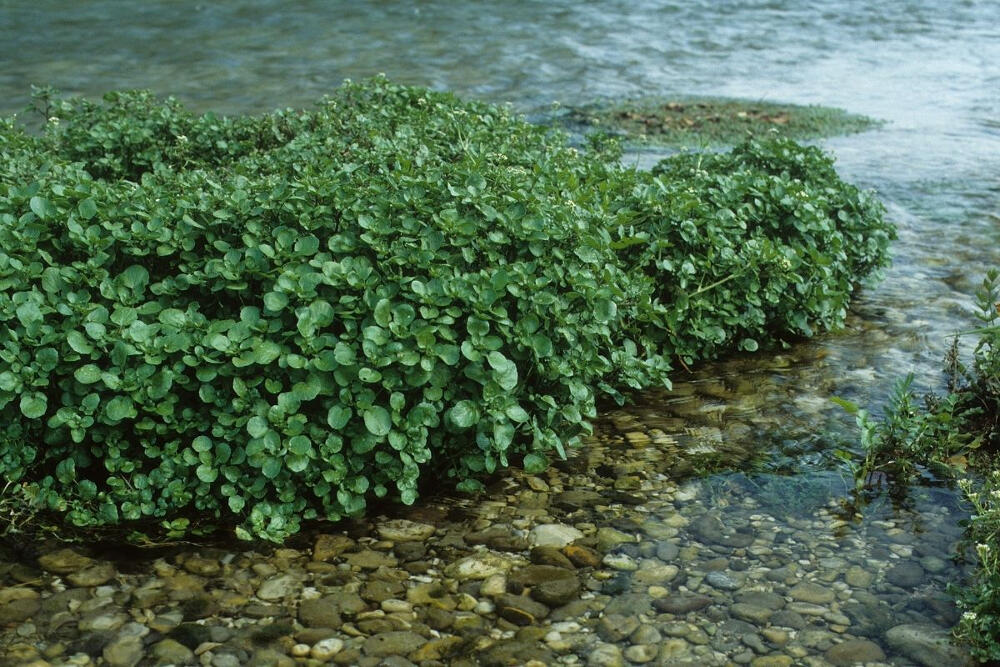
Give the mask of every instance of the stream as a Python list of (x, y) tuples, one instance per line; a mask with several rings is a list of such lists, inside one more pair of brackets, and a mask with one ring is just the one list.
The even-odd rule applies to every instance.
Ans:
[[(138, 87), (177, 97), (194, 109), (242, 113), (309, 105), (344, 80), (383, 72), (393, 79), (502, 103), (535, 115), (559, 101), (564, 107), (644, 95), (708, 95), (834, 106), (888, 121), (870, 132), (822, 140), (845, 180), (877, 190), (900, 234), (883, 281), (858, 293), (846, 328), (776, 353), (748, 355), (677, 372), (674, 391), (640, 393), (630, 405), (604, 413), (583, 449), (538, 478), (515, 472), (494, 482), (485, 498), (437, 499), (347, 527), (340, 552), (320, 559), (316, 551), (338, 538), (317, 528), (278, 551), (179, 550), (136, 556), (90, 555), (114, 562), (114, 577), (64, 584), (94, 564), (40, 566), (0, 554), (0, 604), (37, 599), (49, 617), (0, 612), (0, 648), (14, 664), (280, 664), (284, 661), (351, 664), (749, 664), (754, 665), (959, 664), (962, 654), (926, 646), (927, 637), (945, 636), (958, 616), (945, 588), (968, 571), (952, 560), (964, 513), (957, 490), (941, 486), (916, 487), (901, 507), (880, 496), (857, 517), (845, 504), (855, 483), (833, 452), (858, 447), (854, 422), (831, 398), (841, 397), (880, 411), (898, 378), (913, 372), (917, 392), (943, 389), (942, 360), (956, 331), (973, 327), (972, 293), (987, 269), (1000, 264), (1000, 3), (983, 0), (910, 0), (877, 4), (858, 0), (631, 0), (481, 3), (444, 1), (352, 2), (253, 0), (245, 2), (8, 0), (0, 4), (0, 114), (20, 113), (29, 102), (30, 85), (51, 85), (66, 94), (98, 96), (107, 90)], [(506, 615), (504, 597), (485, 591), (491, 576), (566, 564), (526, 551), (529, 545), (560, 546), (557, 531), (585, 536), (600, 561), (574, 560), (571, 567), (592, 567), (574, 601)], [(317, 626), (303, 616), (301, 601), (338, 597), (339, 634), (301, 634)], [(287, 622), (294, 638), (269, 647), (243, 630)], [(438, 607), (453, 618), (433, 620), (417, 586), (443, 585)], [(170, 605), (205, 597), (215, 605), (205, 615), (184, 610), (174, 624)], [(422, 552), (392, 528), (434, 526)], [(423, 639), (390, 651), (373, 638), (406, 631)], [(154, 579), (166, 582), (160, 606), (135, 602)], [(457, 654), (426, 649), (450, 634), (468, 639)], [(181, 641), (176, 629), (194, 625), (232, 629)], [(185, 649), (168, 661), (156, 652), (166, 637)], [(456, 630), (469, 614), (484, 620), (479, 635)], [(295, 580), (284, 595), (260, 592), (284, 576)], [(49, 596), (83, 588), (89, 592), (46, 607)], [(364, 594), (375, 582), (399, 584), (390, 595)], [(645, 165), (661, 156), (645, 150), (625, 157)], [(382, 570), (406, 572), (420, 583), (405, 585)], [(343, 645), (328, 655), (313, 649), (332, 638)], [(38, 596), (3, 593), (17, 586), (38, 589)], [(182, 577), (236, 583), (199, 586)], [(140, 647), (120, 658), (114, 646)], [(222, 589), (247, 601), (222, 601)], [(487, 569), (464, 571), (466, 561)]]

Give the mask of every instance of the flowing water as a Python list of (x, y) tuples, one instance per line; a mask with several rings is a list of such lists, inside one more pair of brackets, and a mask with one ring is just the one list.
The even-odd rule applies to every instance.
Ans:
[[(970, 293), (987, 268), (1000, 263), (1000, 3), (989, 0), (911, 0), (881, 4), (852, 0), (609, 0), (602, 2), (355, 2), (254, 0), (249, 2), (8, 0), (0, 4), (0, 32), (4, 46), (0, 76), (0, 112), (13, 114), (27, 105), (30, 84), (51, 85), (66, 93), (96, 96), (109, 89), (140, 87), (176, 96), (195, 108), (248, 113), (309, 104), (347, 79), (383, 72), (398, 81), (446, 89), (536, 112), (557, 101), (567, 106), (640, 95), (713, 95), (835, 106), (888, 121), (880, 130), (824, 141), (846, 179), (878, 190), (899, 230), (894, 264), (880, 284), (859, 294), (847, 328), (777, 355), (756, 355), (679, 374), (676, 392), (641, 394), (634, 405), (608, 414), (599, 424), (598, 435), (578, 459), (617, 479), (615, 489), (631, 498), (625, 505), (666, 526), (656, 539), (679, 547), (656, 556), (682, 559), (687, 575), (682, 591), (728, 591), (733, 597), (773, 589), (789, 595), (806, 622), (791, 658), (810, 660), (830, 649), (834, 633), (873, 638), (899, 665), (907, 662), (881, 637), (884, 627), (915, 621), (950, 626), (955, 612), (943, 601), (944, 583), (961, 575), (949, 559), (961, 513), (955, 493), (943, 487), (916, 491), (907, 507), (877, 502), (860, 521), (836, 512), (851, 482), (843, 479), (831, 451), (852, 443), (851, 420), (829, 401), (835, 395), (878, 407), (898, 377), (913, 371), (918, 390), (942, 388), (941, 362), (953, 332), (973, 325)], [(733, 471), (699, 477), (660, 495), (654, 482), (709, 467), (714, 462), (744, 462)], [(743, 663), (755, 654), (729, 647), (723, 632), (710, 645)], [(616, 519), (599, 507), (574, 518), (610, 526)], [(793, 592), (802, 581), (818, 581), (835, 594)], [(643, 588), (638, 576), (619, 585), (622, 596)], [(699, 634), (675, 633), (697, 647)], [(706, 547), (691, 551), (684, 539)]]

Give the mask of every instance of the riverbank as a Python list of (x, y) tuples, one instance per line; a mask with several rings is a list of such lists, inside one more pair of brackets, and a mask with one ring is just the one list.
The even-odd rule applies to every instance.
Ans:
[(806, 346), (764, 369), (738, 359), (704, 368), (672, 392), (605, 415), (584, 447), (540, 477), (513, 471), (500, 477), (482, 498), (435, 498), (397, 514), (353, 522), (332, 533), (313, 526), (287, 548), (180, 548), (146, 559), (112, 560), (83, 546), (61, 547), (35, 562), (3, 561), (2, 616), (11, 630), (2, 636), (6, 656), (17, 664), (201, 665), (276, 664), (512, 664), (619, 665), (648, 663), (784, 665), (801, 664), (959, 664), (964, 655), (940, 644), (957, 615), (943, 588), (958, 575), (948, 560), (960, 535), (954, 507), (934, 496), (899, 514), (874, 508), (862, 521), (841, 515), (839, 500), (851, 481), (820, 477), (794, 494), (795, 478), (753, 473), (684, 480), (679, 469), (689, 457), (709, 460), (714, 452), (731, 460), (752, 454), (760, 434), (773, 429), (790, 371), (813, 364), (816, 349)]

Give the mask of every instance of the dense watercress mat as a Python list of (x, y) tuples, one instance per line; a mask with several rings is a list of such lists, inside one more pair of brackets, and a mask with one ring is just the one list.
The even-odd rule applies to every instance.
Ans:
[(842, 324), (855, 283), (885, 265), (892, 231), (876, 198), (840, 180), (823, 151), (769, 136), (751, 140), (725, 154), (678, 155), (649, 172), (622, 167), (613, 144), (597, 141), (581, 153), (560, 132), (526, 123), (503, 108), (377, 79), (346, 84), (311, 110), (232, 117), (189, 113), (177, 101), (139, 92), (109, 93), (101, 103), (41, 95), (36, 101), (48, 120), (35, 135), (8, 118), (0, 127), (0, 467), (9, 483), (6, 492), (82, 528), (139, 521), (177, 535), (190, 521), (235, 526), (237, 536), (282, 540), (310, 518), (334, 519), (362, 513), (372, 497), (414, 502), (422, 479), (442, 479), (468, 492), (479, 488), (481, 476), (514, 462), (536, 472), (587, 434), (599, 395), (622, 401), (627, 390), (669, 383), (670, 368), (734, 351), (769, 347)]

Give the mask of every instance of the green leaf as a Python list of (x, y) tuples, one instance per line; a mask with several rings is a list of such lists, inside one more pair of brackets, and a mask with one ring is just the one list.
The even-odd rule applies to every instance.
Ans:
[(274, 479), (280, 473), (282, 466), (281, 460), (274, 458), (269, 458), (262, 465), (261, 470), (264, 476), (269, 479)]
[(75, 379), (82, 384), (94, 384), (102, 379), (102, 371), (94, 364), (87, 364), (80, 367), (74, 372)]
[(489, 364), (495, 371), (494, 378), (501, 387), (508, 391), (514, 389), (518, 382), (518, 373), (516, 365), (499, 352), (494, 351), (487, 354), (487, 360)]
[(530, 339), (531, 347), (540, 358), (546, 358), (552, 355), (553, 351), (553, 345), (551, 340), (541, 333), (532, 335)]
[(84, 220), (90, 220), (97, 214), (98, 208), (96, 203), (93, 198), (87, 198), (80, 201), (77, 207), (80, 217)]
[(298, 455), (307, 455), (311, 450), (312, 446), (310, 440), (305, 436), (299, 435), (297, 436), (293, 436), (289, 441), (288, 448), (291, 453)]
[(336, 404), (329, 408), (327, 418), (327, 422), (330, 427), (335, 430), (341, 430), (348, 422), (352, 414), (351, 408)]
[(475, 403), (470, 400), (462, 400), (457, 403), (447, 411), (447, 417), (451, 423), (460, 428), (468, 428), (478, 423), (480, 418), (480, 413)]
[(548, 466), (548, 460), (544, 455), (536, 453), (530, 453), (524, 456), (523, 467), (525, 472), (531, 474), (538, 474), (545, 471)]
[(301, 472), (307, 469), (310, 463), (310, 459), (306, 456), (294, 454), (290, 454), (285, 457), (285, 464), (287, 468), (293, 472)]
[(376, 305), (373, 311), (373, 315), (376, 322), (379, 326), (386, 327), (392, 322), (392, 303), (387, 299), (381, 299)]
[[(233, 495), (228, 498), (228, 503), (230, 510), (234, 513), (240, 513), (245, 506), (245, 499), (241, 496), (237, 495)], [(250, 539), (248, 535), (245, 539)]]
[(142, 265), (133, 265), (124, 270), (121, 276), (122, 283), (128, 287), (135, 290), (139, 290), (145, 287), (149, 280), (149, 273)]
[(213, 466), (206, 464), (201, 464), (196, 469), (196, 474), (199, 480), (205, 483), (213, 483), (218, 477), (218, 470)]
[(94, 349), (86, 337), (80, 332), (76, 330), (68, 332), (66, 340), (70, 347), (76, 352), (80, 354), (90, 354)]
[(21, 395), (20, 404), (20, 409), (22, 414), (29, 419), (36, 419), (44, 415), (47, 409), (47, 397), (40, 392), (32, 392)]
[(369, 432), (376, 436), (382, 437), (388, 435), (392, 427), (392, 421), (389, 412), (384, 408), (380, 406), (372, 406), (365, 411), (363, 415), (364, 422), (366, 427)]
[(114, 422), (132, 418), (137, 415), (133, 402), (129, 397), (123, 396), (116, 396), (109, 401), (105, 407), (104, 413), (106, 417)]
[(250, 436), (254, 438), (261, 438), (271, 429), (267, 419), (261, 416), (254, 416), (247, 421), (247, 431)]
[(17, 307), (15, 312), (18, 319), (24, 327), (29, 327), (36, 323), (42, 322), (44, 317), (37, 303), (33, 301), (29, 301)]
[(508, 407), (505, 411), (506, 416), (513, 421), (519, 423), (524, 423), (530, 420), (530, 415), (519, 405), (514, 405)]
[(0, 390), (11, 392), (15, 391), (20, 386), (21, 382), (20, 377), (9, 371), (0, 372)]
[(602, 322), (608, 322), (614, 319), (617, 314), (617, 306), (614, 301), (604, 298), (600, 298), (595, 301), (594, 308), (594, 316), (597, 321)]
[(29, 205), (31, 210), (37, 216), (43, 220), (48, 220), (57, 215), (58, 211), (48, 199), (40, 196), (35, 196), (30, 199)]
[(263, 296), (264, 307), (273, 312), (280, 312), (287, 306), (289, 301), (286, 294), (279, 292), (269, 292)]

